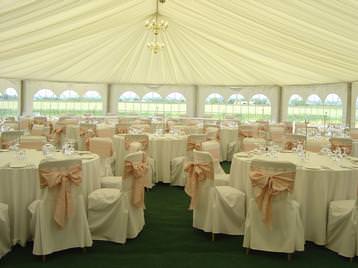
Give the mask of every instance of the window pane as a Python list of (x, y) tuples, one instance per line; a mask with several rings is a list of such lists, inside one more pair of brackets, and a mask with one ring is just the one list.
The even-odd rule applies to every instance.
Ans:
[(0, 92), (0, 116), (4, 117), (9, 116), (16, 116), (18, 115), (19, 107), (19, 100), (17, 91), (13, 88), (8, 88), (1, 94)]

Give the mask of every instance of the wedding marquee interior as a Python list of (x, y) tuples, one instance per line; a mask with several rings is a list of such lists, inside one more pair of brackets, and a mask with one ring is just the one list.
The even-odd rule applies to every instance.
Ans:
[[(119, 187), (112, 179), (125, 174), (133, 141), (122, 135), (150, 133), (148, 139), (139, 141), (139, 146), (133, 154), (144, 151), (148, 158), (151, 181), (146, 187), (151, 189), (146, 195), (145, 226), (142, 234), (119, 250), (123, 256), (112, 256), (118, 249), (116, 244), (96, 243), (89, 261), (80, 256), (73, 257), (89, 266), (122, 264), (151, 266), (155, 261), (159, 266), (172, 265), (171, 257), (182, 259), (173, 266), (191, 266), (187, 260), (199, 267), (218, 265), (259, 267), (264, 262), (285, 266), (275, 254), (234, 255), (243, 247), (260, 250), (265, 243), (256, 236), (262, 229), (249, 235), (248, 210), (252, 215), (248, 185), (243, 178), (253, 181), (246, 160), (265, 155), (266, 159), (285, 160), (294, 164), (298, 180), (293, 199), (301, 205), (294, 217), (302, 218), (302, 225), (288, 237), (296, 242), (294, 250), (282, 250), (271, 241), (269, 251), (289, 253), (302, 250), (299, 235), (306, 243), (305, 251), (294, 255), (298, 265), (313, 263), (330, 267), (352, 265), (332, 252), (351, 258), (358, 254), (358, 239), (347, 246), (330, 242), (332, 207), (341, 199), (355, 199), (358, 183), (358, 0), (81, 0), (0, 0), (0, 126), (2, 150), (0, 154), (0, 227), (8, 221), (9, 255), (0, 237), (0, 267), (35, 266), (39, 261), (31, 255), (47, 255), (55, 251), (51, 246), (38, 246), (39, 241), (51, 241), (52, 233), (43, 234), (33, 201), (42, 197), (38, 183), (32, 193), (23, 194), (23, 179), (29, 176), (37, 182), (42, 160), (59, 153), (50, 150), (62, 149), (61, 157), (91, 151), (93, 155), (82, 158), (84, 205), (87, 209), (77, 221), (86, 226), (88, 220), (91, 233), (86, 233), (81, 248), (91, 246), (92, 240), (110, 240), (107, 235), (101, 236), (91, 229), (91, 220), (100, 224), (101, 215), (94, 207), (100, 198), (92, 194), (102, 189)], [(233, 187), (237, 198), (234, 205), (225, 198), (214, 207), (228, 205), (231, 209), (243, 200), (244, 227), (228, 224), (235, 216), (229, 216), (223, 231), (207, 229), (207, 223), (200, 229), (213, 234), (222, 233), (241, 236), (222, 236), (210, 245), (205, 234), (192, 232), (191, 220), (194, 227), (201, 224), (187, 209), (191, 198), (190, 208), (195, 210), (195, 194), (187, 189), (188, 181), (195, 177), (187, 163), (200, 156), (195, 150), (208, 151), (216, 164), (220, 172), (219, 187)], [(110, 228), (119, 243), (138, 236), (136, 228), (145, 222), (141, 213), (132, 215), (139, 223), (126, 231), (125, 239)], [(67, 265), (75, 253), (68, 251), (47, 261), (50, 266)], [(152, 246), (161, 228), (174, 235), (159, 239), (163, 245)], [(188, 136), (195, 134), (206, 135), (206, 140), (196, 144)], [(349, 147), (331, 141), (337, 133), (337, 138), (350, 139)], [(10, 142), (4, 132), (25, 131)], [(228, 216), (219, 209), (210, 216), (224, 219)], [(126, 256), (138, 253), (141, 261), (127, 260)], [(240, 129), (241, 125), (256, 126), (254, 130)], [(274, 127), (282, 128), (282, 133), (276, 137)], [(209, 127), (217, 128), (212, 140)], [(159, 250), (165, 252), (162, 260), (157, 258)], [(205, 150), (203, 142), (215, 142)], [(33, 143), (26, 136), (38, 136)], [(354, 210), (344, 210), (353, 218)], [(141, 125), (139, 133), (133, 125)], [(313, 187), (309, 179), (317, 180)]]

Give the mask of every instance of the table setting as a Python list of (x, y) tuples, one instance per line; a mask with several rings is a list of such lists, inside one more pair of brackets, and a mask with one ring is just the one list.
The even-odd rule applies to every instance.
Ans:
[(30, 216), (27, 210), (32, 201), (40, 198), (42, 191), (40, 185), (38, 173), (38, 165), (43, 161), (74, 159), (82, 159), (82, 181), (80, 186), (84, 196), (87, 197), (89, 193), (100, 188), (100, 181), (99, 170), (100, 162), (98, 156), (89, 152), (75, 152), (72, 144), (65, 143), (62, 150), (56, 150), (54, 146), (50, 144), (45, 144), (41, 150), (27, 149), (20, 149), (16, 143), (7, 150), (0, 150), (0, 201), (9, 205), (9, 214), (10, 222), (12, 227), (11, 232), (11, 236), (12, 244), (20, 244), (24, 246), (31, 235), (29, 226)]
[(356, 190), (358, 186), (358, 158), (346, 155), (343, 150), (338, 150), (331, 152), (329, 148), (323, 147), (319, 153), (309, 152), (304, 150), (302, 145), (298, 145), (293, 151), (283, 150), (278, 145), (273, 146), (258, 148), (250, 152), (240, 152), (235, 154), (233, 158), (230, 174), (230, 185), (240, 190), (245, 192), (248, 200), (253, 197), (253, 194), (249, 177), (250, 168), (250, 164), (253, 159), (290, 162), (296, 165), (296, 174), (294, 188), (292, 194), (294, 199), (299, 203), (305, 230), (305, 239), (313, 242), (319, 245), (326, 245), (326, 239), (327, 217), (329, 202), (336, 200), (354, 199), (356, 196)]

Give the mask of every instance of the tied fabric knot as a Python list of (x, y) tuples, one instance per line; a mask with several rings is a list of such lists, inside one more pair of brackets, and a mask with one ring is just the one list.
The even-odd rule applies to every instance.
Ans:
[(128, 132), (128, 128), (126, 127), (118, 127), (117, 130), (119, 134), (127, 134)]
[(75, 165), (63, 171), (59, 171), (52, 169), (39, 169), (40, 177), (40, 184), (41, 188), (47, 187), (51, 189), (59, 187), (58, 193), (57, 193), (55, 209), (54, 214), (54, 219), (56, 223), (61, 229), (65, 226), (66, 220), (70, 215), (74, 213), (71, 200), (71, 192), (72, 184), (79, 186), (81, 182), (81, 171), (82, 169), (80, 165)]
[(194, 149), (197, 150), (201, 150), (201, 143), (197, 143), (189, 141), (188, 140), (187, 147), (187, 151), (193, 151)]
[(90, 129), (85, 129), (81, 128), (80, 131), (80, 137), (83, 139), (87, 150), (89, 150), (90, 140), (93, 137), (95, 137), (95, 133), (92, 129), (88, 128)]
[(126, 150), (130, 150), (129, 149), (132, 142), (138, 142), (143, 145), (141, 146), (143, 147), (142, 150), (145, 151), (147, 150), (148, 146), (148, 140), (146, 139), (133, 139), (129, 137), (125, 137), (125, 146)]
[(57, 144), (60, 144), (61, 140), (61, 134), (64, 133), (65, 133), (65, 128), (66, 130), (65, 126), (60, 126), (62, 127), (56, 127), (54, 131), (56, 139)]
[(250, 138), (254, 136), (252, 132), (250, 131), (240, 131), (239, 134), (240, 137), (243, 138)]
[(191, 210), (195, 208), (196, 207), (198, 190), (199, 183), (204, 180), (207, 179), (213, 180), (214, 179), (214, 175), (212, 163), (203, 162), (199, 163), (189, 162), (186, 166), (184, 170), (188, 175), (188, 179), (185, 185), (185, 191), (191, 198), (191, 200), (189, 208)]
[(141, 161), (143, 162), (136, 163), (126, 160), (125, 162), (124, 177), (122, 178), (126, 179), (128, 176), (132, 176), (133, 179), (132, 184), (132, 203), (135, 207), (139, 208), (143, 208), (145, 207), (144, 200), (144, 189), (147, 183), (146, 178), (148, 171), (148, 162), (145, 160)]
[(287, 150), (291, 150), (295, 147), (295, 143), (292, 141), (287, 141), (285, 144), (285, 149)]
[(257, 205), (260, 210), (262, 214), (262, 220), (267, 226), (271, 227), (272, 223), (272, 197), (276, 196), (285, 191), (289, 192), (293, 191), (294, 184), (295, 172), (281, 172), (271, 173), (264, 170), (256, 169), (252, 169), (249, 175), (253, 188), (258, 191), (255, 194), (255, 198)]

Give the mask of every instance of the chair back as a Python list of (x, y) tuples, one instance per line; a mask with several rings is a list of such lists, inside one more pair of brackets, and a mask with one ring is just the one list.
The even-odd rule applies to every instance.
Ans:
[(289, 193), (293, 192), (295, 176), (296, 174), (296, 166), (289, 162), (284, 162), (260, 160), (255, 159), (251, 163), (249, 176), (257, 205), (262, 214), (262, 221), (269, 226), (271, 226), (272, 220), (272, 202), (274, 198), (280, 197), (283, 202), (285, 202), (290, 198)]
[(6, 121), (4, 124), (4, 126), (8, 127), (8, 129), (15, 130), (19, 130), (19, 123), (15, 121)]
[(259, 130), (257, 125), (241, 125), (237, 128), (239, 128), (238, 135), (239, 135), (239, 139), (241, 139), (241, 140), (248, 137), (258, 137), (258, 134)]
[(24, 131), (5, 131), (1, 133), (1, 145), (3, 149), (5, 149), (9, 148), (9, 146), (17, 142), (19, 139), (24, 133)]
[(96, 136), (99, 137), (105, 137), (112, 138), (114, 136), (114, 132), (115, 132), (114, 128), (110, 126), (106, 126), (106, 127), (97, 128), (96, 131)]
[(207, 139), (210, 140), (215, 140), (219, 141), (220, 139), (220, 128), (215, 126), (210, 126), (208, 127), (204, 127), (205, 132), (207, 136)]
[(54, 207), (53, 218), (58, 227), (61, 229), (65, 227), (68, 218), (77, 212), (73, 209), (74, 203), (73, 205), (74, 200), (77, 196), (82, 194), (79, 186), (80, 186), (82, 178), (82, 163), (80, 159), (69, 159), (67, 160), (44, 161), (40, 163), (39, 168), (40, 186), (47, 189), (43, 198), (47, 202), (52, 202)]
[(144, 201), (144, 192), (145, 186), (148, 186), (149, 182), (148, 178), (149, 174), (148, 169), (149, 171), (148, 161), (145, 153), (141, 151), (137, 152), (131, 153), (125, 157), (123, 173), (123, 179), (121, 191), (125, 193), (130, 192), (131, 198), (131, 204), (138, 208), (145, 208)]
[(206, 202), (205, 197), (209, 198), (208, 192), (214, 185), (214, 179), (215, 177), (213, 160), (210, 153), (201, 151), (193, 150), (193, 161), (188, 163), (184, 170), (187, 174), (187, 178), (185, 186), (185, 191), (191, 198), (189, 209), (195, 209), (200, 202)]
[(358, 139), (358, 128), (351, 128), (349, 132), (350, 132), (350, 137), (353, 139)]
[(46, 125), (47, 121), (47, 117), (41, 116), (37, 116), (33, 118), (33, 124), (38, 125)]
[(100, 156), (101, 157), (111, 157), (113, 154), (113, 143), (111, 139), (109, 138), (98, 137), (94, 137), (89, 139), (89, 151)]
[(187, 139), (187, 150), (188, 152), (192, 152), (194, 149), (199, 150), (201, 150), (201, 146), (202, 142), (206, 141), (207, 139), (205, 134), (191, 134), (193, 135), (189, 135)]
[(352, 152), (352, 139), (350, 138), (344, 138), (336, 137), (332, 137), (331, 139), (330, 137), (331, 149), (333, 151), (334, 151), (339, 148), (342, 150), (344, 150), (347, 155), (350, 155)]
[(42, 136), (21, 136), (20, 139), (20, 148), (33, 149), (37, 150), (41, 150), (44, 144), (46, 144), (47, 140), (46, 137)]
[(122, 121), (118, 123), (117, 123), (115, 127), (115, 130), (116, 134), (127, 134), (128, 132), (128, 128), (129, 130), (130, 123), (126, 121)]
[(132, 153), (132, 152), (143, 151), (147, 152), (149, 145), (149, 139), (148, 135), (144, 134), (126, 134), (124, 138), (124, 142), (125, 150)]

